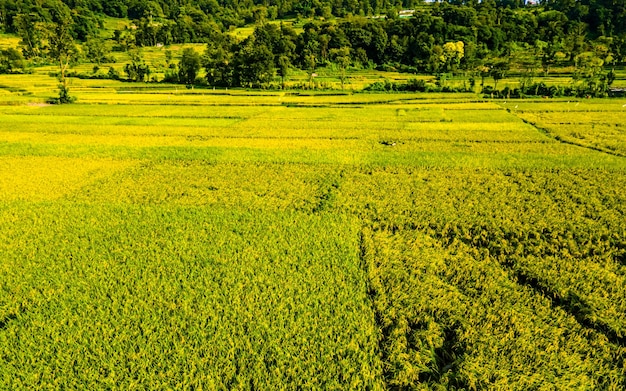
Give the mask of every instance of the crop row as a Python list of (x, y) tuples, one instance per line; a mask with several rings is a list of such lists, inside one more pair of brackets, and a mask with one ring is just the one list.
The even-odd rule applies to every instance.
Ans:
[(45, 157), (14, 157), (0, 156), (0, 201), (51, 201), (80, 190), (85, 186), (95, 181), (109, 177), (112, 173), (125, 170), (135, 163), (129, 161), (102, 159), (68, 158), (51, 156)]
[[(192, 123), (177, 120), (164, 123), (154, 123), (154, 120), (144, 120), (141, 124), (136, 121), (117, 120), (110, 124), (94, 119), (90, 121), (86, 118), (79, 122), (74, 121), (62, 122), (63, 118), (56, 118), (54, 122), (34, 119), (24, 122), (3, 116), (0, 120), (0, 124), (6, 122), (5, 131), (0, 134), (5, 141), (15, 141), (20, 137), (48, 135), (74, 135), (76, 139), (101, 136), (110, 143), (115, 142), (122, 145), (125, 139), (133, 137), (160, 138), (164, 140), (180, 138), (192, 142), (198, 142), (197, 146), (202, 147), (202, 141), (221, 138), (268, 139), (278, 140), (301, 139), (317, 140), (322, 139), (344, 140), (351, 139), (374, 139), (392, 141), (444, 141), (497, 142), (547, 142), (551, 140), (537, 132), (531, 126), (524, 124), (513, 124), (506, 127), (499, 124), (466, 123), (453, 127), (449, 124), (435, 123), (415, 123), (389, 122), (369, 123), (365, 129), (357, 123), (334, 121), (312, 125), (307, 122), (298, 123), (290, 127), (287, 120), (266, 122), (255, 121), (252, 125), (247, 121), (231, 119), (219, 119), (203, 120)], [(286, 127), (290, 130), (276, 132)], [(11, 131), (6, 131), (10, 125)]]
[(521, 100), (515, 100), (500, 102), (500, 106), (513, 112), (524, 113), (548, 113), (569, 115), (570, 114), (586, 113), (591, 114), (601, 112), (605, 114), (604, 120), (609, 120), (616, 117), (611, 115), (623, 112), (625, 108), (626, 99), (570, 99), (530, 100), (525, 99)]
[(314, 166), (303, 164), (215, 164), (199, 161), (182, 162), (172, 161), (163, 163), (145, 162), (123, 172), (113, 173), (110, 177), (92, 182), (68, 198), (75, 202), (184, 206), (210, 206), (240, 210), (263, 210), (278, 211), (295, 210), (309, 213), (320, 208), (325, 199), (342, 174), (333, 167)]
[(408, 166), (427, 168), (446, 167), (489, 168), (514, 169), (518, 168), (535, 169), (595, 167), (614, 170), (623, 170), (625, 161), (621, 158), (600, 153), (587, 149), (551, 141), (545, 142), (527, 142), (413, 141), (379, 139), (359, 140), (244, 138), (212, 138), (201, 140), (192, 137), (100, 136), (56, 134), (0, 132), (0, 155), (26, 157), (35, 156), (42, 157), (132, 160), (197, 160), (215, 163), (245, 163), (274, 164), (293, 163), (383, 167)]

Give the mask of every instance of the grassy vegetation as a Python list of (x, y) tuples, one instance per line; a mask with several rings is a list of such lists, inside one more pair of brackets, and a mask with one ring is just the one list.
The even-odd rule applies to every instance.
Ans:
[(0, 76), (0, 342), (0, 389), (88, 388), (245, 389), (624, 389), (626, 385), (626, 260), (626, 162), (620, 134), (625, 100), (586, 100), (489, 101), (472, 94), (315, 94), (251, 91), (186, 90), (173, 86), (80, 80), (72, 86), (79, 103), (60, 107), (42, 104), (55, 88), (54, 79), (38, 74)]
[[(364, 251), (378, 312), (385, 317), (387, 369), (395, 384), (405, 386), (420, 381), (441, 383), (442, 368), (447, 367), (445, 385), (474, 388), (490, 388), (498, 384), (505, 388), (526, 389), (548, 384), (558, 389), (619, 389), (623, 372), (624, 336), (624, 293), (617, 293), (624, 285), (623, 205), (624, 171), (606, 171), (595, 168), (559, 170), (509, 170), (442, 169), (422, 170), (407, 167), (378, 169), (356, 174), (344, 191), (339, 203), (350, 206), (372, 224), (370, 230), (364, 232)], [(567, 365), (572, 377), (559, 377), (561, 365)], [(605, 377), (595, 375), (607, 370)]]
[(587, 102), (581, 106), (579, 102), (561, 102), (555, 105), (522, 104), (516, 111), (522, 119), (542, 129), (546, 134), (568, 143), (579, 145), (622, 156), (626, 156), (626, 99), (609, 101), (595, 100)]
[(203, 387), (221, 389), (299, 387), (332, 389), (382, 387), (376, 329), (359, 266), (357, 225), (347, 217), (322, 215), (318, 216), (294, 213), (246, 213), (197, 208), (161, 208), (156, 206), (59, 203), (26, 204), (2, 212), (3, 248), (3, 329), (0, 333), (0, 348), (5, 359), (0, 380), (3, 388), (55, 388), (59, 386), (86, 388), (176, 388)]

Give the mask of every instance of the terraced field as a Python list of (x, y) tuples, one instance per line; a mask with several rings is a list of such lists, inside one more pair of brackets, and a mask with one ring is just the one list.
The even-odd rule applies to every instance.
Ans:
[[(38, 103), (38, 88), (14, 85), (0, 99), (0, 375), (1, 389), (440, 389), (626, 389), (626, 160), (619, 136), (607, 135), (621, 130), (626, 101), (612, 100), (490, 102), (468, 95), (318, 95), (213, 91), (133, 90), (119, 83), (98, 89), (85, 84), (76, 89), (80, 104), (52, 107)], [(11, 80), (0, 80), (9, 89)]]

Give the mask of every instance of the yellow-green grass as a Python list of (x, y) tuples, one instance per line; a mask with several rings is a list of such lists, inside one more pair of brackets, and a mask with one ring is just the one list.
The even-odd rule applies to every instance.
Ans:
[[(239, 27), (229, 30), (229, 34), (239, 41), (241, 41), (247, 38), (254, 33), (256, 26), (254, 25), (246, 25), (248, 26)], [(299, 35), (303, 31), (302, 27), (304, 23), (300, 21), (297, 25), (295, 19), (287, 19), (283, 20), (278, 20), (266, 21), (266, 23), (273, 24), (278, 26), (282, 25), (287, 26), (293, 28)]]
[(553, 112), (565, 117), (571, 115), (568, 113), (589, 113), (588, 115), (597, 116), (604, 112), (614, 113), (615, 112), (626, 112), (626, 99), (622, 98), (603, 99), (565, 98), (560, 99), (522, 100), (513, 100), (498, 102), (500, 106), (516, 113), (524, 113), (528, 112), (537, 113), (546, 113)]
[[(560, 102), (556, 109), (539, 110), (540, 105), (523, 105), (521, 110), (516, 114), (526, 121), (535, 125), (551, 136), (563, 141), (582, 146), (594, 148), (623, 156), (626, 156), (626, 100), (621, 99), (607, 101), (595, 100), (572, 102)], [(558, 111), (559, 106), (563, 111)]]
[[(554, 125), (560, 116), (576, 121), (591, 112), (595, 126), (609, 127), (622, 122), (615, 100), (580, 101), (578, 113), (566, 112), (567, 100), (488, 101), (471, 94), (302, 94), (239, 90), (219, 91), (126, 83), (76, 80), (74, 85), (80, 104), (43, 106), (40, 95), (8, 90), (0, 110), (0, 277), (0, 354), (8, 359), (0, 371), (0, 388), (41, 389), (55, 385), (79, 388), (285, 388), (342, 389), (525, 389), (547, 385), (556, 389), (624, 389), (625, 385), (626, 284), (624, 280), (626, 159), (559, 139), (526, 115)], [(28, 85), (6, 79), (6, 84), (30, 92)], [(11, 98), (32, 98), (29, 105)]]
[(279, 105), (318, 107), (322, 105), (366, 105), (378, 103), (392, 103), (399, 104), (414, 101), (426, 104), (437, 103), (458, 103), (459, 99), (464, 103), (483, 100), (473, 94), (395, 94), (391, 93), (371, 94), (358, 94), (348, 91), (308, 91), (304, 92), (298, 91), (264, 91), (240, 89), (223, 89), (201, 88), (189, 89), (179, 85), (111, 82), (104, 82), (104, 86), (112, 86), (115, 90), (115, 94), (109, 89), (83, 88), (79, 86), (97, 85), (97, 81), (93, 80), (74, 81), (74, 91), (79, 100), (84, 103), (113, 104), (149, 104), (170, 105), (174, 104), (219, 106), (238, 105), (242, 106)]
[[(22, 154), (28, 152), (45, 155), (57, 153), (61, 156), (132, 157), (173, 155), (179, 157), (239, 162), (257, 158), (268, 162), (328, 162), (358, 164), (408, 164), (431, 165), (434, 159), (444, 165), (474, 164), (481, 166), (572, 164), (578, 166), (592, 163), (607, 167), (621, 166), (620, 160), (585, 149), (561, 144), (533, 126), (524, 123), (513, 114), (490, 103), (428, 104), (410, 104), (403, 100), (401, 105), (368, 104), (362, 107), (343, 106), (327, 107), (297, 107), (312, 105), (316, 97), (245, 95), (222, 96), (185, 94), (181, 96), (173, 95), (177, 105), (162, 106), (144, 105), (128, 115), (126, 105), (90, 105), (5, 107), (0, 122), (6, 124), (0, 135), (5, 151)], [(328, 100), (364, 100), (369, 95), (319, 97), (320, 104)], [(130, 94), (135, 100), (152, 103), (152, 99), (164, 99), (161, 94)], [(293, 107), (277, 104), (283, 98), (296, 103)], [(199, 106), (179, 106), (195, 97)], [(384, 98), (404, 99), (403, 95), (397, 96), (388, 95)], [(226, 106), (216, 106), (221, 99)]]
[(105, 178), (118, 171), (125, 169), (136, 163), (130, 161), (103, 159), (70, 158), (56, 157), (39, 157), (27, 156), (21, 157), (1, 156), (0, 161), (0, 202), (21, 200), (28, 201), (48, 201), (55, 200), (80, 189), (87, 184), (100, 178)]
[(229, 32), (231, 36), (240, 41), (243, 40), (253, 34), (255, 27), (253, 26), (247, 26), (243, 27), (237, 28)]
[(320, 199), (332, 184), (339, 176), (335, 170), (328, 167), (318, 167), (306, 164), (271, 164), (235, 163), (215, 164), (202, 161), (183, 162), (176, 161), (143, 163), (128, 170), (93, 182), (71, 197), (76, 201), (87, 202), (153, 205), (165, 205), (210, 206), (220, 208), (259, 210), (296, 210), (310, 212), (319, 206)]
[(130, 21), (126, 19), (107, 17), (102, 18), (103, 24), (103, 28), (100, 35), (102, 38), (109, 39), (113, 38), (115, 30), (123, 30), (130, 25)]
[(348, 384), (355, 388), (382, 389), (381, 364), (376, 349), (377, 333), (358, 259), (358, 227), (351, 218), (292, 213), (255, 214), (202, 208), (90, 205), (62, 202), (51, 204), (22, 203), (0, 213), (3, 261), (0, 267), (2, 277), (0, 350), (4, 357), (0, 375), (2, 389), (39, 389), (71, 385), (81, 388), (244, 388), (253, 385), (260, 388), (302, 387), (342, 389)]
[[(626, 177), (622, 171), (604, 171), (592, 166), (586, 169), (501, 171), (497, 170), (451, 170), (380, 169), (355, 174), (355, 181), (347, 180), (339, 204), (355, 208), (359, 213), (370, 214), (381, 234), (397, 237), (414, 236), (414, 231), (422, 231), (440, 239), (435, 245), (453, 249), (454, 254), (482, 259), (482, 268), (492, 263), (514, 277), (513, 281), (545, 294), (558, 307), (567, 311), (586, 327), (595, 328), (617, 344), (616, 348), (623, 351), (624, 320), (623, 248), (611, 245), (614, 240), (623, 244), (622, 201)], [(462, 271), (458, 277), (466, 284), (485, 286), (485, 281), (494, 277), (493, 272), (468, 278)], [(483, 288), (470, 288), (464, 294), (482, 296)], [(393, 251), (396, 245), (384, 250), (372, 249), (384, 259), (385, 251)], [(412, 251), (408, 248), (404, 257), (413, 262)], [(434, 268), (433, 273), (442, 276), (441, 268)], [(471, 268), (477, 266), (471, 261), (466, 265)], [(406, 272), (394, 272), (399, 278)], [(369, 205), (366, 210), (360, 209), (363, 204)], [(379, 183), (386, 183), (383, 191)]]
[[(454, 141), (549, 142), (549, 138), (533, 127), (524, 123), (503, 110), (466, 110), (459, 108), (448, 110), (431, 107), (397, 109), (383, 105), (373, 105), (363, 108), (341, 107), (328, 108), (254, 107), (250, 108), (230, 106), (217, 110), (213, 107), (138, 106), (139, 111), (123, 117), (124, 106), (94, 106), (76, 105), (67, 107), (8, 107), (1, 110), (5, 113), (0, 119), (7, 126), (2, 139), (22, 142), (39, 139), (48, 143), (82, 143), (107, 145), (182, 146), (197, 146), (278, 147), (285, 148), (308, 147), (313, 149), (328, 148), (370, 149), (382, 142), (397, 143), (400, 150), (404, 142), (437, 141)], [(479, 122), (485, 112), (489, 113), (489, 122)]]
[[(364, 231), (364, 257), (374, 293), (373, 303), (381, 317), (379, 321), (386, 331), (381, 346), (385, 358), (387, 383), (391, 387), (411, 387), (417, 384), (426, 389), (462, 387), (466, 389), (501, 388), (520, 390), (550, 385), (552, 389), (610, 388), (618, 386), (621, 370), (613, 363), (613, 355), (619, 348), (607, 342), (602, 335), (591, 335), (570, 315), (533, 290), (519, 285), (495, 258), (486, 257), (461, 244), (447, 250), (430, 237), (414, 230), (394, 231)], [(505, 351), (517, 351), (514, 356)], [(406, 294), (418, 291), (419, 295)], [(560, 376), (565, 372), (571, 375)]]
[(18, 36), (10, 34), (0, 34), (0, 49), (17, 48), (19, 45), (21, 39)]

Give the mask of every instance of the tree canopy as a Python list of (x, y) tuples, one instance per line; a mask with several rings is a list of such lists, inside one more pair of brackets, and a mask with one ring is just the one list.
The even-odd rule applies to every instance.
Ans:
[[(19, 34), (23, 58), (34, 62), (53, 54), (49, 49), (50, 26), (65, 26), (66, 38), (82, 42), (85, 56), (98, 64), (105, 61), (107, 44), (97, 36), (104, 16), (131, 18), (132, 28), (115, 30), (115, 45), (123, 50), (137, 51), (141, 47), (193, 42), (207, 44), (205, 54), (186, 52), (174, 76), (180, 83), (195, 83), (199, 74), (204, 74), (207, 83), (216, 86), (261, 86), (271, 82), (275, 76), (285, 77), (294, 68), (302, 69), (312, 76), (319, 67), (331, 66), (338, 70), (343, 85), (347, 67), (372, 67), (433, 74), (460, 73), (493, 78), (495, 83), (513, 66), (530, 78), (540, 68), (546, 76), (556, 64), (575, 66), (578, 78), (609, 78), (603, 68), (624, 63), (626, 55), (626, 6), (624, 2), (601, 0), (545, 0), (531, 5), (519, 0), (453, 0), (429, 4), (408, 0), (402, 2), (346, 0), (337, 1), (319, 0), (292, 1), (278, 0), (0, 0), (0, 26), (4, 31)], [(135, 57), (125, 68), (129, 80), (145, 80), (151, 69), (140, 59)], [(238, 42), (230, 33), (231, 27), (255, 24), (254, 34)], [(289, 16), (308, 18), (300, 33), (285, 24), (270, 21)], [(18, 70), (21, 59), (15, 59), (14, 53), (5, 53), (5, 71)], [(408, 12), (410, 17), (400, 17), (399, 9), (420, 6)], [(60, 15), (71, 23), (60, 22)]]

